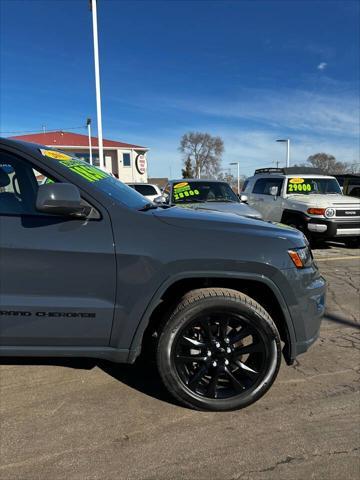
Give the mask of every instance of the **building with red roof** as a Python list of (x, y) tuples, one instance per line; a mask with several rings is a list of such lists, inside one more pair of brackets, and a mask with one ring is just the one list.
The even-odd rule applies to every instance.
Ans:
[[(105, 169), (111, 172), (124, 182), (147, 182), (147, 156), (148, 148), (142, 146), (111, 140), (103, 139)], [(90, 162), (90, 152), (89, 137), (86, 135), (62, 131), (53, 131), (10, 137), (14, 139), (43, 145), (65, 151), (74, 155), (86, 161)], [(93, 161), (93, 165), (99, 165), (98, 144), (98, 137), (91, 137), (91, 145)]]

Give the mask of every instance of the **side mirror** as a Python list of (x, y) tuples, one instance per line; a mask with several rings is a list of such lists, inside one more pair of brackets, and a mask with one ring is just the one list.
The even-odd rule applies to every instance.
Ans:
[(246, 195), (241, 194), (239, 197), (241, 202), (244, 203), (248, 203), (248, 196)]
[(157, 197), (153, 200), (154, 203), (159, 204), (163, 204), (167, 202), (167, 198), (163, 195), (161, 195)]
[(41, 212), (46, 213), (66, 216), (75, 215), (79, 217), (86, 217), (90, 209), (82, 205), (79, 189), (75, 185), (66, 183), (51, 183), (45, 184), (39, 186), (36, 199), (36, 209)]
[(280, 189), (276, 186), (272, 186), (271, 188), (270, 186), (270, 195), (274, 196), (275, 197), (279, 196), (278, 195), (278, 190)]

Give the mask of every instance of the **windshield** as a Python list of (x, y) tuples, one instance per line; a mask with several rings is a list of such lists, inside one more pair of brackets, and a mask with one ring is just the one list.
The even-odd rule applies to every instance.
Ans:
[(124, 184), (120, 181), (113, 177), (108, 173), (90, 164), (75, 157), (56, 150), (40, 149), (41, 155), (58, 160), (61, 164), (70, 170), (89, 182), (95, 187), (115, 200), (120, 202), (130, 208), (139, 209), (143, 208), (149, 201), (135, 190)]
[(291, 178), (288, 180), (286, 193), (289, 194), (342, 194), (339, 184), (335, 178), (304, 178), (298, 177), (296, 178)]
[(194, 181), (190, 182), (181, 182), (174, 184), (172, 194), (172, 202), (178, 204), (185, 203), (208, 202), (239, 202), (238, 198), (231, 188), (229, 184), (220, 182), (202, 181)]

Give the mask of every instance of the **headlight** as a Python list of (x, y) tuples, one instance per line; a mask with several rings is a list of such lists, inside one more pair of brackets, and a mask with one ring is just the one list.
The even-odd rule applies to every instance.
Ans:
[(333, 208), (327, 208), (324, 213), (325, 217), (329, 218), (334, 217), (335, 213), (335, 209)]
[(305, 268), (311, 265), (313, 258), (312, 259), (312, 254), (310, 248), (306, 246), (306, 247), (289, 250), (288, 253), (294, 264), (297, 268), (302, 269), (300, 268)]

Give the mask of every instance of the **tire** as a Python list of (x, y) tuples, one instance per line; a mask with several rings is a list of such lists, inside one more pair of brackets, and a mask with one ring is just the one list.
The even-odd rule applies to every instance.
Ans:
[(281, 360), (281, 348), (279, 332), (269, 314), (255, 301), (248, 296), (235, 290), (220, 288), (208, 288), (191, 291), (184, 296), (164, 326), (160, 336), (157, 348), (157, 362), (160, 375), (169, 392), (184, 405), (198, 410), (225, 411), (243, 408), (253, 403), (263, 396), (271, 386), (279, 371)]
[(359, 248), (360, 244), (360, 238), (358, 237), (351, 237), (353, 238), (345, 239), (344, 241), (345, 245), (349, 248)]
[(315, 246), (318, 242), (317, 241), (309, 230), (307, 229), (306, 225), (302, 224), (301, 224), (295, 219), (290, 218), (286, 223), (289, 226), (298, 230), (304, 234), (308, 241), (311, 246)]

